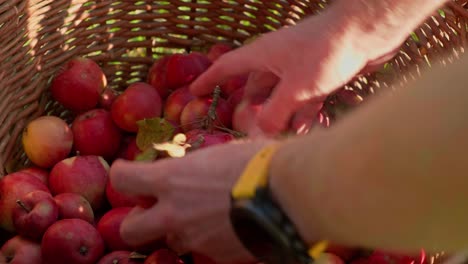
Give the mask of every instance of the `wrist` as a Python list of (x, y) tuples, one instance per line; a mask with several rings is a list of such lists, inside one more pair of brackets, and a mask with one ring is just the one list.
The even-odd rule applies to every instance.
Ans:
[(243, 173), (234, 187), (231, 194), (233, 203), (230, 211), (230, 215), (233, 227), (238, 237), (247, 249), (262, 262), (275, 263), (309, 263), (320, 256), (321, 253), (326, 249), (328, 242), (323, 240), (308, 244), (305, 240), (303, 236), (298, 230), (295, 224), (285, 212), (284, 208), (279, 204), (275, 196), (273, 195), (269, 176), (272, 158), (282, 144), (280, 143), (273, 143), (265, 146), (256, 153), (250, 160), (245, 168)]
[[(315, 134), (304, 137), (293, 138), (285, 141), (277, 150), (271, 161), (269, 180), (272, 195), (285, 213), (295, 225), (299, 233), (306, 243), (310, 246), (319, 241), (327, 238), (321, 235), (319, 222), (319, 209), (320, 199), (307, 199), (308, 195), (302, 193), (301, 185), (308, 184), (309, 180), (316, 173), (307, 170), (313, 162), (312, 167), (316, 167), (319, 172), (318, 166), (320, 153), (320, 143), (321, 133), (316, 131)], [(310, 146), (314, 146), (314, 151), (309, 151), (305, 150)], [(314, 140), (314, 143), (309, 142)], [(311, 191), (315, 188), (310, 188)], [(314, 217), (307, 217), (312, 215)]]

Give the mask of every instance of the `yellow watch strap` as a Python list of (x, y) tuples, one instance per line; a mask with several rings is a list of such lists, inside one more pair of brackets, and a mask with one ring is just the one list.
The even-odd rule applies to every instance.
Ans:
[[(266, 187), (268, 183), (268, 177), (271, 160), (276, 151), (279, 147), (279, 144), (275, 143), (275, 144), (268, 145), (259, 151), (248, 163), (242, 174), (232, 190), (232, 197), (236, 199), (249, 199), (254, 197), (257, 188)], [(328, 246), (328, 241), (324, 240), (316, 243), (308, 249), (308, 255), (314, 259), (318, 258), (320, 254), (324, 252)]]
[(250, 160), (236, 184), (232, 190), (232, 195), (235, 199), (246, 198), (251, 198), (255, 196), (255, 192), (258, 187), (266, 187), (268, 182), (268, 177), (269, 167), (271, 160), (279, 145), (280, 144), (272, 144), (267, 146), (262, 149)]

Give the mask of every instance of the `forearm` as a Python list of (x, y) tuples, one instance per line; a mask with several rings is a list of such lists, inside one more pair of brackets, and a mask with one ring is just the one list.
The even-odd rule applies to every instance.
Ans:
[(319, 239), (328, 239), (342, 244), (403, 250), (418, 250), (422, 247), (430, 251), (440, 250), (453, 251), (468, 246), (468, 212), (466, 208), (468, 179), (468, 156), (465, 151), (468, 147), (468, 92), (464, 78), (468, 64), (466, 57), (464, 63), (455, 67), (434, 71), (415, 84), (399, 91), (392, 96), (377, 97), (325, 132), (317, 132), (306, 137), (293, 139), (283, 145), (272, 161), (271, 178), (274, 194), (309, 242)]
[(379, 55), (381, 55), (380, 47), (388, 47), (390, 41), (394, 45), (400, 45), (409, 35), (412, 31), (448, 0), (351, 0), (335, 0), (332, 5), (329, 12), (331, 16), (343, 19), (342, 23), (350, 35), (361, 36), (355, 39), (364, 42), (361, 46), (367, 49), (369, 44), (372, 49), (366, 51), (368, 52), (374, 52)]

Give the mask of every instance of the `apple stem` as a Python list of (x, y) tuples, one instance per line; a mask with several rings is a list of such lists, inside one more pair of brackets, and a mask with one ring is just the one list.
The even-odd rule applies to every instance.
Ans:
[(213, 92), (213, 99), (208, 111), (208, 118), (206, 124), (207, 127), (210, 132), (213, 130), (213, 122), (217, 119), (216, 110), (218, 104), (221, 93), (221, 89), (220, 86), (216, 86), (216, 87)]
[(88, 252), (88, 250), (86, 246), (81, 246), (79, 251), (81, 255), (85, 256)]
[(242, 132), (230, 129), (225, 127), (219, 126), (213, 126), (216, 128), (222, 131), (224, 131), (231, 134), (235, 137), (240, 138), (246, 137), (247, 135), (247, 134)]
[(135, 260), (144, 259), (148, 256), (139, 253), (137, 252), (131, 252), (129, 258), (131, 260)]
[(80, 154), (81, 156), (80, 151), (77, 150), (76, 152), (76, 156), (80, 156)]
[(193, 149), (197, 149), (203, 144), (205, 140), (204, 136), (200, 135), (191, 145), (192, 150)]
[(17, 200), (16, 203), (27, 212), (28, 212), (28, 213), (32, 210), (28, 208), (21, 200)]

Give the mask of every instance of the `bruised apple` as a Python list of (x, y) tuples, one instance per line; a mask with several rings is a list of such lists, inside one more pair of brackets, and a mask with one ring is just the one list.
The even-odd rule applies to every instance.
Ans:
[(72, 130), (74, 138), (74, 146), (75, 150), (79, 151), (80, 155), (92, 155), (101, 156), (108, 160), (112, 159), (116, 154), (119, 148), (120, 142), (122, 137), (122, 133), (118, 126), (114, 122), (110, 112), (104, 109), (94, 109), (77, 116), (72, 124)]
[(77, 156), (65, 159), (54, 166), (50, 173), (49, 184), (51, 192), (55, 195), (63, 193), (76, 193), (81, 195), (88, 200), (94, 210), (99, 210), (104, 205), (105, 199), (105, 188), (108, 178), (109, 165), (104, 159), (98, 156), (88, 155), (90, 156)]
[(213, 145), (222, 144), (226, 143), (235, 139), (233, 135), (229, 133), (216, 130), (210, 131), (199, 129), (195, 129), (186, 133), (187, 143), (189, 144), (195, 149), (208, 147)]
[(43, 237), (41, 245), (41, 250), (44, 263), (51, 264), (95, 264), (104, 254), (105, 249), (104, 242), (101, 236), (94, 226), (87, 222), (81, 219), (64, 219), (56, 222), (48, 228)]
[(38, 179), (32, 175), (20, 172), (16, 172), (8, 175), (0, 179), (0, 193), (1, 197), (0, 202), (0, 227), (10, 232), (15, 231), (13, 220), (13, 210), (17, 205), (16, 201), (21, 198), (28, 193), (37, 190), (49, 192), (49, 189)]
[[(41, 247), (39, 243), (35, 242), (20, 236), (15, 236), (9, 240), (1, 247), (0, 252), (0, 263), (28, 264), (45, 264), (42, 260)], [(1, 262), (3, 257), (5, 262)]]
[(122, 129), (129, 132), (137, 132), (138, 128), (137, 121), (147, 118), (153, 118), (161, 116), (162, 112), (162, 101), (161, 97), (155, 89), (149, 84), (141, 82), (137, 82), (130, 85), (114, 102), (111, 108), (112, 117), (115, 123)]
[(186, 105), (196, 97), (191, 93), (187, 85), (176, 90), (169, 95), (166, 100), (164, 108), (164, 118), (169, 121), (171, 121), (176, 124), (180, 124), (180, 117), (183, 110)]
[(66, 108), (74, 112), (81, 112), (90, 110), (98, 105), (101, 92), (103, 91), (107, 84), (106, 77), (102, 70), (97, 63), (90, 59), (86, 58), (76, 58), (71, 60), (63, 67), (59, 70), (52, 81), (50, 90), (51, 90), (52, 97)]
[[(181, 114), (180, 120), (182, 129), (186, 132), (193, 129), (202, 128), (203, 124), (202, 120), (208, 116), (209, 109), (213, 101), (212, 97), (199, 97), (189, 102), (184, 108)], [(217, 118), (213, 124), (217, 126), (231, 127), (231, 120), (232, 110), (225, 99), (219, 98), (216, 109), (215, 113)]]
[(38, 190), (27, 193), (17, 200), (17, 206), (13, 208), (13, 223), (18, 234), (24, 237), (39, 241), (42, 236), (48, 227), (58, 220), (58, 207), (50, 193)]
[(203, 53), (193, 52), (188, 54), (175, 54), (166, 56), (156, 61), (149, 70), (147, 82), (156, 88), (161, 97), (165, 99), (166, 97), (176, 89), (189, 84), (210, 67), (212, 62)]
[(92, 224), (94, 223), (94, 213), (90, 204), (83, 196), (76, 193), (60, 193), (62, 194), (55, 195), (54, 199), (58, 207), (59, 219), (81, 219), (88, 222)]
[(73, 144), (73, 134), (70, 128), (64, 120), (54, 116), (42, 116), (30, 122), (22, 133), (22, 142), (24, 150), (28, 158), (36, 165), (43, 168), (49, 168), (55, 165), (56, 163), (65, 158), (70, 154)]
[(99, 221), (97, 225), (97, 229), (101, 235), (108, 249), (112, 251), (119, 250), (132, 250), (132, 247), (125, 242), (122, 238), (120, 234), (120, 228), (121, 224), (124, 219), (132, 209), (132, 207), (120, 207), (112, 209), (103, 215)]

